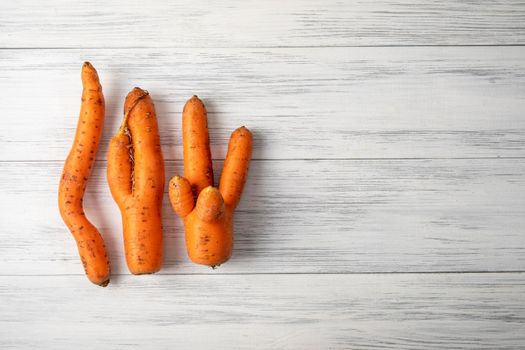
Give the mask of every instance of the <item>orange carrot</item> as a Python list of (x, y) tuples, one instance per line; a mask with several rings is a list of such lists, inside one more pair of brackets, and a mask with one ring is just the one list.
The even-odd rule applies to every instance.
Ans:
[(184, 217), (190, 213), (193, 209), (194, 205), (194, 199), (190, 183), (184, 178), (179, 176), (175, 176), (170, 180), (169, 187), (169, 194), (170, 200), (175, 211), (179, 216)]
[(193, 262), (214, 267), (226, 262), (230, 258), (233, 248), (233, 227), (234, 211), (239, 202), (246, 179), (252, 151), (252, 134), (247, 128), (243, 127), (237, 129), (232, 133), (221, 179), (219, 189), (213, 187), (212, 163), (209, 142), (206, 111), (202, 102), (194, 95), (186, 104), (183, 111), (183, 126), (184, 168), (185, 178), (178, 176), (171, 178), (169, 186), (169, 195), (171, 203), (175, 211), (183, 220), (185, 226), (186, 246), (189, 257)]
[(76, 241), (80, 257), (87, 276), (92, 283), (105, 287), (109, 284), (110, 271), (109, 262), (104, 242), (98, 230), (87, 218), (84, 213), (82, 201), (88, 179), (91, 173), (102, 132), (104, 121), (105, 105), (102, 90), (96, 70), (89, 62), (85, 62), (82, 67), (82, 78), (83, 88), (81, 108), (74, 142), (64, 166), (59, 187), (58, 198), (60, 213), (63, 219)]
[(164, 163), (160, 143), (159, 133), (154, 106), (148, 92), (135, 87), (126, 98), (124, 109), (125, 113), (122, 125), (117, 133), (112, 139), (109, 146), (108, 157), (107, 177), (112, 195), (119, 207), (122, 217), (125, 252), (128, 269), (134, 274), (145, 274), (157, 272), (162, 266), (162, 221), (161, 216), (164, 187)]
[(184, 106), (182, 118), (183, 127), (184, 157), (184, 175), (189, 181), (192, 186), (193, 193), (196, 197), (201, 190), (208, 186), (213, 185), (213, 173), (207, 123), (207, 112), (205, 106), (198, 97), (194, 95)]
[(220, 181), (219, 189), (224, 198), (226, 205), (235, 207), (238, 205), (246, 179), (248, 172), (248, 168), (251, 155), (252, 143), (252, 136), (249, 130), (245, 126), (237, 129), (232, 133), (228, 148), (227, 156), (224, 163), (223, 172)]

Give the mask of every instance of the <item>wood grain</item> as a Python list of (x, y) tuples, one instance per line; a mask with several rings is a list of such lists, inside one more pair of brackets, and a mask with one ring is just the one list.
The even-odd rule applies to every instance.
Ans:
[[(236, 244), (232, 260), (215, 271), (189, 263), (185, 250), (182, 227), (165, 198), (164, 205), (165, 246), (166, 262), (161, 273), (296, 273), (452, 271), (476, 271), (525, 270), (525, 255), (523, 229), (525, 225), (523, 188), (525, 184), (525, 159), (441, 159), (443, 160), (256, 161), (252, 163), (246, 190), (236, 216)], [(62, 164), (58, 162), (0, 162), (0, 192), (4, 194), (0, 207), (0, 274), (83, 274), (72, 239), (60, 219), (56, 206), (56, 190)], [(123, 258), (119, 212), (109, 193), (105, 179), (105, 163), (98, 162), (88, 186), (85, 208), (108, 242), (113, 273), (127, 273)], [(168, 161), (166, 168), (167, 177), (182, 173), (182, 162)], [(218, 180), (223, 162), (215, 162), (215, 173)]]
[[(4, 1), (0, 6), (0, 93), (3, 105), (0, 127), (0, 349), (116, 349), (129, 348), (234, 349), (521, 349), (525, 343), (525, 196), (525, 1), (316, 0), (286, 1), (219, 0), (212, 2), (188, 1), (47, 1)], [(209, 112), (213, 158), (223, 160), (230, 131), (243, 124), (255, 132), (254, 162), (236, 218), (236, 244), (232, 260), (216, 270), (190, 264), (186, 256), (182, 228), (165, 199), (164, 214), (166, 263), (159, 275), (130, 277), (124, 264), (119, 214), (104, 180), (107, 141), (120, 124), (124, 95), (137, 84), (151, 92), (156, 105), (168, 177), (182, 173), (180, 119), (183, 102), (194, 93), (205, 99)], [(72, 141), (80, 100), (79, 67), (84, 60), (91, 60), (100, 72), (108, 106), (104, 138), (85, 201), (86, 211), (101, 230), (110, 251), (113, 274), (109, 288), (94, 288), (85, 278), (72, 240), (57, 212), (56, 194), (61, 168)], [(215, 174), (219, 176), (223, 161), (215, 161)]]
[[(195, 93), (204, 98), (210, 112), (212, 151), (214, 158), (224, 158), (230, 132), (241, 125), (248, 125), (255, 133), (254, 159), (296, 159), (450, 157), (525, 157), (525, 74), (525, 47), (485, 48), (427, 48), (334, 48), (312, 49), (254, 49), (64, 50), (4, 50), (0, 56), (0, 89), (5, 103), (3, 114), (11, 117), (3, 119), (0, 130), (1, 160), (63, 160), (68, 152), (77, 119), (80, 93), (79, 72), (81, 61), (90, 59), (99, 71), (106, 95), (107, 113), (104, 139), (98, 159), (105, 158), (108, 140), (120, 124), (124, 97), (133, 86), (138, 85), (150, 91), (156, 104), (163, 148), (167, 159), (181, 159), (181, 111), (185, 100)], [(31, 104), (27, 100), (28, 91), (39, 91), (31, 94)]]
[(41, 349), (93, 349), (153, 348), (170, 349), (175, 344), (181, 348), (208, 348), (212, 344), (215, 349), (366, 349), (370, 348), (421, 349), (515, 349), (525, 342), (525, 283), (522, 274), (495, 274), (381, 275), (306, 275), (158, 276), (120, 277), (118, 282), (103, 290), (90, 285), (80, 276), (0, 277), (0, 346), (4, 349), (22, 348)]
[(79, 48), (152, 47), (234, 47), (317, 46), (450, 45), (464, 45), (523, 44), (525, 40), (525, 9), (522, 1), (487, 1), (461, 2), (449, 0), (443, 1), (371, 1), (350, 1), (326, 0), (286, 1), (270, 0), (266, 1), (220, 0), (212, 3), (187, 0), (174, 2), (158, 1), (141, 2), (89, 0), (77, 1), (55, 0), (46, 7), (33, 0), (19, 0), (3, 3), (0, 13), (0, 47), (32, 48), (55, 47)]

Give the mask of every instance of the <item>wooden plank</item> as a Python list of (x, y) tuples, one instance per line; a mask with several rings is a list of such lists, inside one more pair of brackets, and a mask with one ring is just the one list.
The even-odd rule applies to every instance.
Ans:
[(194, 93), (204, 98), (210, 111), (212, 151), (215, 158), (223, 158), (230, 132), (238, 126), (247, 125), (255, 132), (254, 158), (259, 159), (288, 159), (442, 157), (525, 157), (525, 74), (525, 47), (485, 48), (426, 48), (257, 49), (99, 50), (26, 50), (2, 51), (0, 58), (0, 88), (5, 104), (0, 132), (1, 160), (61, 160), (66, 157), (74, 132), (79, 106), (80, 87), (79, 76), (80, 62), (90, 58), (100, 71), (107, 99), (107, 122), (99, 160), (105, 157), (108, 139), (120, 123), (124, 96), (137, 83), (151, 92), (157, 107), (163, 147), (167, 159), (181, 159), (180, 115), (184, 101)]
[[(298, 273), (442, 271), (480, 271), (525, 270), (525, 250), (523, 246), (525, 165), (525, 159), (444, 159), (438, 160), (253, 161), (245, 193), (236, 217), (236, 244), (232, 260), (215, 271), (189, 262), (185, 252), (183, 230), (165, 198), (164, 216), (166, 261), (162, 273), (257, 273), (261, 272)], [(62, 164), (57, 162), (0, 162), (0, 192), (3, 196), (0, 206), (0, 275), (17, 274), (83, 274), (73, 241), (59, 217), (56, 201), (56, 190)], [(108, 244), (114, 273), (127, 273), (123, 258), (119, 212), (111, 198), (105, 180), (105, 163), (98, 162), (91, 180), (85, 202), (87, 213), (100, 228)], [(167, 177), (182, 173), (182, 163), (169, 161), (167, 165)], [(215, 162), (215, 174), (220, 175), (221, 162)]]
[(362, 349), (375, 348), (418, 349), (518, 349), (525, 343), (525, 283), (522, 274), (478, 274), (396, 275), (261, 275), (209, 276), (159, 276), (121, 277), (104, 290), (91, 285), (81, 276), (0, 277), (0, 346), (4, 349), (79, 349), (108, 348), (115, 349), (141, 347), (168, 349), (175, 344), (180, 348), (208, 348), (212, 344), (214, 349)]
[(0, 14), (0, 47), (63, 47), (74, 48), (106, 47), (236, 47), (303, 46), (450, 45), (467, 45), (521, 44), (525, 43), (525, 11), (523, 1), (491, 1), (459, 2), (450, 0), (442, 1), (395, 1), (391, 0), (347, 2), (332, 0), (282, 1), (274, 0), (257, 2), (237, 0), (216, 0), (211, 7), (209, 3), (186, 0), (174, 2), (150, 1), (146, 4), (121, 0), (108, 2), (100, 0), (78, 1), (55, 0), (43, 6), (36, 0), (20, 0), (15, 2), (3, 2)]

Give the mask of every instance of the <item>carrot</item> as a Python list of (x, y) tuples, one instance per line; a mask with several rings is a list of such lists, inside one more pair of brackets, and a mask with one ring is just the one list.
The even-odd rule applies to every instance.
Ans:
[(184, 176), (190, 181), (194, 195), (197, 196), (202, 189), (213, 184), (213, 173), (207, 123), (207, 112), (203, 103), (195, 94), (185, 105), (183, 111), (183, 138), (184, 142), (187, 147), (183, 147), (184, 155)]
[(220, 181), (219, 189), (224, 198), (226, 205), (235, 207), (238, 205), (246, 179), (248, 172), (248, 168), (251, 155), (252, 143), (252, 136), (249, 130), (245, 126), (237, 129), (232, 133), (228, 148), (227, 156), (224, 163), (223, 172)]
[(88, 179), (91, 173), (101, 136), (104, 123), (105, 104), (102, 90), (96, 70), (89, 62), (84, 62), (81, 75), (83, 88), (81, 108), (74, 141), (64, 166), (59, 186), (58, 199), (60, 214), (76, 241), (79, 253), (86, 275), (91, 282), (104, 287), (108, 285), (110, 274), (109, 262), (103, 239), (97, 229), (87, 218), (83, 209), (83, 197)]
[(130, 92), (126, 98), (124, 109), (125, 113), (121, 127), (110, 142), (108, 156), (107, 177), (112, 195), (119, 207), (122, 217), (125, 252), (128, 269), (134, 274), (147, 274), (157, 272), (162, 266), (162, 222), (161, 215), (164, 186), (164, 163), (160, 143), (159, 133), (154, 106), (148, 92), (136, 87)]
[(197, 96), (193, 96), (185, 105), (182, 119), (184, 158), (184, 169), (185, 177), (176, 176), (171, 179), (169, 185), (169, 195), (172, 206), (175, 211), (183, 220), (185, 226), (186, 246), (189, 257), (193, 262), (214, 267), (226, 262), (230, 258), (233, 248), (233, 229), (234, 211), (240, 201), (241, 195), (247, 176), (252, 150), (252, 134), (247, 128), (243, 127), (236, 129), (231, 136), (219, 188), (213, 187), (213, 179), (211, 155), (209, 141), (206, 110), (202, 101)]

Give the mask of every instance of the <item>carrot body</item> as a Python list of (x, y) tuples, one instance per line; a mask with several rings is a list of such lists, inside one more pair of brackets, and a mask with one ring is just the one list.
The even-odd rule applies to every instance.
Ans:
[(65, 163), (59, 186), (58, 197), (60, 214), (76, 241), (80, 257), (87, 276), (92, 283), (105, 287), (109, 283), (110, 271), (109, 262), (104, 242), (98, 230), (86, 217), (83, 208), (82, 201), (88, 179), (91, 173), (101, 136), (104, 123), (105, 106), (103, 93), (96, 70), (89, 62), (85, 62), (82, 67), (82, 76), (83, 89), (80, 113), (73, 145)]
[(247, 178), (249, 162), (251, 157), (252, 143), (252, 135), (248, 128), (242, 127), (237, 129), (233, 132), (229, 143), (227, 155), (224, 163), (223, 172), (220, 181), (219, 189), (224, 198), (226, 205), (236, 207), (240, 200), (243, 188)]
[(162, 261), (162, 220), (161, 215), (164, 186), (164, 163), (160, 143), (159, 133), (154, 106), (150, 96), (146, 91), (135, 87), (127, 96), (124, 108), (125, 114), (122, 126), (110, 142), (108, 154), (107, 178), (113, 198), (117, 202), (122, 216), (124, 241), (126, 260), (129, 270), (134, 274), (144, 274), (153, 273), (161, 269)]
[[(183, 113), (183, 128), (184, 165), (185, 179), (177, 175), (170, 180), (169, 191), (170, 200), (175, 212), (184, 220), (187, 252), (193, 262), (214, 267), (227, 261), (232, 254), (234, 238), (233, 222), (234, 218), (234, 211), (240, 200), (241, 195), (247, 176), (252, 150), (252, 134), (247, 128), (243, 127), (236, 129), (231, 136), (219, 189), (213, 187), (213, 175), (211, 169), (212, 164), (208, 132), (206, 111), (203, 103), (194, 95), (186, 104)], [(195, 203), (193, 196), (197, 198)]]
[(197, 96), (193, 96), (190, 100), (188, 100), (184, 107), (182, 119), (183, 127), (184, 176), (191, 184), (194, 195), (197, 197), (201, 190), (213, 184), (213, 173), (207, 121), (207, 112), (203, 103)]

